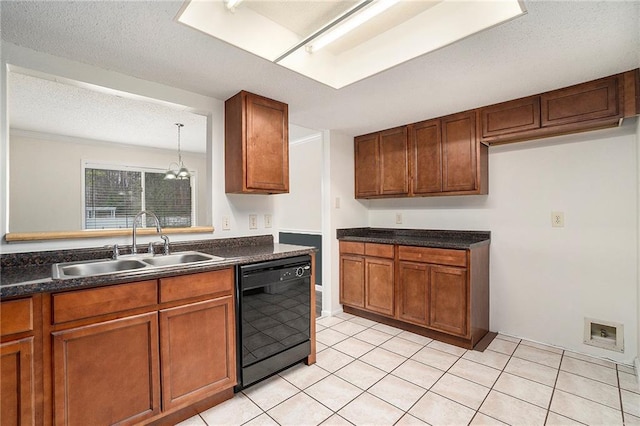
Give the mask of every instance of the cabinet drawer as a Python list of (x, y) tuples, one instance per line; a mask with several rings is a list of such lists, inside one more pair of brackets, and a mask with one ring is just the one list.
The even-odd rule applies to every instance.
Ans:
[(145, 281), (77, 291), (52, 295), (53, 307), (53, 323), (60, 323), (133, 309), (157, 304), (157, 282), (153, 280)]
[(203, 273), (180, 276), (160, 279), (160, 303), (168, 302), (211, 294), (220, 293), (232, 293), (234, 284), (234, 273), (232, 268)]
[(27, 298), (25, 299), (21, 299), (2, 302), (0, 306), (0, 335), (4, 336), (33, 330), (33, 302), (31, 298)]
[(341, 254), (346, 253), (363, 255), (365, 252), (365, 243), (355, 242), (340, 241), (339, 245), (339, 249)]
[(365, 243), (365, 255), (370, 256), (388, 258), (394, 258), (394, 245), (388, 244), (383, 244)]
[(467, 259), (466, 250), (445, 249), (421, 247), (409, 246), (399, 246), (399, 260), (414, 261), (419, 262), (462, 267), (467, 267)]

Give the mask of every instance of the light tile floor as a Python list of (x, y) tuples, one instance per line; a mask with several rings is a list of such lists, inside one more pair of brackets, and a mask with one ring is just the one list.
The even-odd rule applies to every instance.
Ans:
[(345, 313), (336, 316), (317, 319), (317, 364), (310, 366), (299, 364), (235, 395), (232, 399), (183, 422), (180, 426), (247, 425), (502, 425), (568, 425), (579, 424), (602, 425), (640, 425), (640, 389), (632, 367), (622, 365), (499, 334), (484, 352), (469, 351)]

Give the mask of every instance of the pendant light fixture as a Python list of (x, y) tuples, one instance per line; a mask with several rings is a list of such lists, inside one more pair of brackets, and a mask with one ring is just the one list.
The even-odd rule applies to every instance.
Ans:
[[(165, 173), (164, 180), (183, 179), (190, 179), (191, 175), (187, 168), (184, 165), (181, 156), (180, 133), (180, 129), (185, 126), (180, 123), (174, 123), (177, 127), (178, 133), (178, 163), (172, 162), (169, 167)], [(176, 170), (172, 169), (172, 165), (176, 165)]]

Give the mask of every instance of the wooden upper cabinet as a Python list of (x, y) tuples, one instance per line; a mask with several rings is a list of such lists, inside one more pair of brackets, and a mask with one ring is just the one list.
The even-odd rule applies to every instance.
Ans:
[(407, 194), (409, 189), (408, 168), (408, 152), (407, 129), (406, 125), (401, 127), (380, 132), (379, 136), (380, 154), (380, 195), (398, 195)]
[(622, 118), (636, 116), (640, 111), (640, 71), (638, 69), (630, 71), (525, 98), (480, 108), (482, 142), (494, 144), (521, 141), (617, 126)]
[(441, 119), (442, 131), (443, 161), (443, 175), (442, 184), (444, 192), (472, 191), (477, 188), (477, 154), (476, 131), (475, 112), (470, 112), (452, 115)]
[(542, 117), (541, 122), (543, 127), (577, 123), (585, 121), (610, 118), (618, 118), (620, 114), (619, 102), (620, 98), (618, 89), (619, 83), (618, 75), (597, 80), (546, 93), (541, 95), (541, 109)]
[(371, 134), (356, 137), (354, 140), (355, 156), (355, 194), (356, 198), (364, 198), (379, 195), (379, 161), (378, 138), (378, 134)]
[(482, 138), (486, 139), (491, 137), (540, 128), (540, 95), (502, 103), (484, 108), (481, 111)]
[(386, 196), (407, 195), (409, 188), (407, 126), (400, 127), (354, 138), (355, 160), (355, 188), (356, 198), (366, 198), (380, 196)]
[(421, 122), (411, 125), (409, 132), (411, 158), (412, 180), (412, 193), (418, 195), (434, 193), (442, 191), (442, 155), (441, 132), (440, 119)]
[(265, 194), (289, 192), (288, 116), (288, 105), (277, 101), (247, 92), (242, 91), (225, 102), (225, 188), (227, 193), (256, 193)]
[(416, 123), (354, 138), (355, 154), (355, 188), (356, 198), (370, 198), (441, 195), (487, 194), (488, 172), (487, 147), (479, 143), (476, 136), (476, 110), (433, 120)]

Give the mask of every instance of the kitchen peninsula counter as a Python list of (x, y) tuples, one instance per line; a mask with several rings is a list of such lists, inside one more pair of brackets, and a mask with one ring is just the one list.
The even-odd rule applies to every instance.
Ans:
[(349, 228), (337, 230), (337, 239), (343, 241), (401, 245), (427, 247), (449, 249), (469, 249), (490, 244), (491, 231), (468, 231), (446, 230), (408, 229), (384, 228), (373, 228), (366, 227), (362, 228)]
[[(57, 263), (105, 259), (111, 258), (112, 248), (108, 246), (97, 248), (46, 251), (22, 253), (8, 253), (0, 256), (0, 298), (4, 299), (41, 293), (94, 287), (187, 274), (217, 270), (233, 266), (309, 254), (317, 250), (313, 247), (274, 243), (272, 235), (205, 240), (171, 243), (172, 254), (184, 251), (197, 251), (225, 258), (221, 261), (194, 263), (157, 268), (145, 268), (114, 273), (110, 274), (61, 279), (52, 279), (52, 266)], [(125, 247), (120, 249), (123, 257), (130, 253), (130, 247)]]

